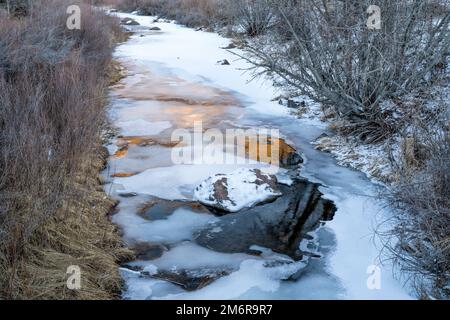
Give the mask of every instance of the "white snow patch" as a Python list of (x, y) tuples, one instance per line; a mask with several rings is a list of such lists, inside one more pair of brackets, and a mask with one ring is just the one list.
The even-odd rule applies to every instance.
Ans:
[(388, 156), (390, 148), (394, 154), (398, 153), (399, 145), (391, 141), (387, 141), (379, 144), (362, 144), (354, 139), (345, 138), (338, 135), (321, 137), (312, 143), (315, 147), (318, 150), (332, 154), (340, 165), (350, 167), (365, 173), (367, 177), (375, 183), (388, 183), (392, 181), (393, 177), (392, 167)]
[[(264, 182), (257, 177), (256, 170), (244, 168), (242, 168), (228, 174), (218, 174), (209, 178), (198, 186), (194, 192), (194, 198), (203, 204), (224, 209), (230, 212), (236, 212), (244, 208), (251, 207), (259, 203), (272, 199), (281, 195), (279, 191), (273, 189), (269, 184)], [(228, 199), (214, 199), (215, 187), (215, 183), (223, 179), (224, 179), (228, 195)], [(274, 178), (263, 173), (268, 179)]]
[(117, 145), (113, 143), (111, 143), (106, 146), (108, 150), (110, 156), (111, 155), (117, 154), (116, 153), (119, 149)]

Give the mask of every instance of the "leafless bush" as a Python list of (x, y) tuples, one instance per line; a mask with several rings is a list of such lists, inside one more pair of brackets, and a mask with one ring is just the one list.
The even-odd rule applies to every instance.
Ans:
[(224, 24), (232, 17), (228, 14), (227, 7), (228, 0), (122, 0), (117, 7), (121, 10), (130, 11), (138, 10), (140, 14), (160, 16), (169, 19), (173, 19), (182, 24), (193, 27), (200, 26), (207, 26)]
[(273, 8), (270, 4), (271, 0), (121, 0), (117, 7), (121, 10), (130, 11), (138, 10), (140, 14), (160, 16), (166, 18), (173, 19), (182, 24), (193, 27), (196, 26), (221, 26), (238, 25), (250, 36), (256, 36), (265, 33), (268, 28), (273, 24), (274, 20)]
[(411, 282), (423, 298), (431, 298), (448, 299), (450, 295), (449, 287), (450, 281), (450, 175), (449, 167), (450, 159), (450, 129), (448, 120), (450, 116), (448, 110), (444, 110), (438, 116), (434, 115), (424, 121), (415, 121), (413, 128), (405, 138), (400, 156), (393, 164), (398, 177), (397, 185), (392, 188), (393, 192), (390, 196), (391, 204), (398, 209), (398, 213), (395, 217), (395, 228), (385, 234), (386, 248), (401, 271), (405, 271), (412, 277)]
[[(258, 68), (278, 74), (285, 83), (318, 102), (335, 109), (336, 113), (348, 121), (345, 129), (358, 135), (365, 142), (375, 142), (385, 138), (397, 130), (389, 121), (393, 114), (386, 113), (380, 106), (384, 99), (401, 96), (419, 86), (424, 86), (432, 80), (433, 72), (437, 66), (445, 61), (445, 57), (449, 54), (450, 36), (449, 30), (450, 16), (449, 11), (435, 16), (426, 11), (432, 1), (426, 0), (412, 0), (398, 1), (382, 0), (374, 1), (332, 0), (328, 1), (314, 0), (271, 1), (273, 10), (278, 15), (276, 32), (267, 44), (253, 43), (248, 48), (252, 55), (250, 59)], [(381, 7), (381, 30), (372, 30), (367, 27), (368, 16), (366, 11), (373, 3)]]
[(164, 1), (159, 0), (119, 0), (115, 7), (120, 10), (130, 12), (137, 10), (144, 15), (157, 15), (158, 11), (162, 10)]
[(245, 30), (246, 34), (252, 37), (264, 34), (269, 27), (273, 24), (274, 16), (273, 7), (270, 0), (239, 0), (237, 1), (230, 1), (229, 4), (231, 14), (235, 17), (238, 24)]
[[(120, 290), (120, 278), (115, 267), (115, 255), (120, 247), (120, 239), (109, 224), (105, 212), (99, 212), (108, 208), (104, 195), (98, 194), (95, 212), (90, 201), (96, 193), (94, 168), (99, 169), (96, 150), (99, 146), (104, 119), (103, 109), (106, 85), (105, 70), (111, 58), (112, 42), (118, 23), (100, 12), (81, 4), (83, 21), (81, 30), (70, 31), (66, 27), (66, 7), (74, 2), (54, 1), (34, 1), (35, 8), (25, 20), (5, 19), (0, 21), (0, 241), (0, 298), (77, 298), (67, 293), (62, 282), (67, 266), (76, 261), (88, 270), (86, 291), (80, 291), (77, 297), (113, 297), (112, 292), (107, 292), (104, 285)], [(87, 256), (97, 257), (97, 261), (85, 260)]]

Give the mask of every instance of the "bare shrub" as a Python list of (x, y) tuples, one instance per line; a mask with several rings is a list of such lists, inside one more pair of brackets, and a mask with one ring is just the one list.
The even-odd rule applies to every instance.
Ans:
[(163, 8), (164, 1), (160, 0), (119, 0), (115, 7), (119, 10), (129, 12), (137, 10), (144, 15), (157, 15), (159, 11)]
[(121, 10), (130, 11), (138, 10), (140, 14), (147, 15), (153, 15), (176, 20), (180, 23), (191, 27), (202, 26), (208, 26), (223, 23), (224, 19), (225, 19), (223, 1), (217, 0), (140, 0), (136, 1), (132, 0), (122, 0), (117, 7)]
[(240, 0), (238, 1), (230, 1), (229, 4), (231, 14), (236, 17), (237, 22), (245, 31), (248, 36), (254, 37), (265, 33), (272, 24), (274, 19), (274, 14), (273, 7), (270, 0)]
[(193, 27), (198, 26), (223, 26), (236, 24), (242, 28), (248, 36), (256, 36), (265, 33), (268, 28), (273, 24), (274, 17), (273, 8), (270, 4), (271, 0), (122, 0), (117, 7), (121, 10), (130, 11), (138, 10), (140, 14), (160, 16), (166, 18), (173, 19), (182, 24)]
[(450, 199), (450, 128), (448, 120), (450, 116), (448, 110), (444, 110), (438, 116), (434, 115), (424, 121), (415, 121), (413, 128), (405, 138), (404, 147), (399, 157), (393, 164), (399, 179), (393, 189), (390, 198), (391, 203), (398, 211), (394, 218), (396, 226), (385, 234), (386, 248), (389, 254), (402, 272), (406, 271), (411, 276), (410, 280), (421, 296), (426, 299), (435, 298), (447, 300), (450, 296)]
[[(365, 142), (375, 142), (385, 138), (397, 130), (391, 123), (392, 114), (382, 109), (381, 104), (385, 99), (401, 96), (419, 86), (423, 86), (431, 82), (434, 68), (444, 61), (449, 52), (450, 38), (449, 28), (450, 18), (450, 11), (435, 15), (426, 11), (431, 2), (437, 1), (421, 0), (393, 1), (387, 0), (372, 1), (332, 0), (328, 1), (310, 0), (271, 1), (274, 12), (278, 15), (276, 32), (268, 43), (253, 43), (247, 47), (253, 57), (243, 57), (254, 63), (256, 67), (279, 75), (284, 83), (315, 100), (334, 109), (339, 116), (348, 120), (345, 129), (358, 135)], [(381, 9), (381, 30), (370, 30), (367, 26), (367, 8), (376, 3)]]

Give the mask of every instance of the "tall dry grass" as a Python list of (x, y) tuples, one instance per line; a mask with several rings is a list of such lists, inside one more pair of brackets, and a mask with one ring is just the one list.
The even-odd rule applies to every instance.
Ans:
[(128, 11), (138, 10), (141, 14), (148, 15), (155, 15), (170, 19), (173, 19), (180, 23), (191, 27), (204, 26), (223, 25), (229, 23), (234, 19), (229, 9), (229, 0), (119, 0), (117, 7), (121, 10)]
[[(26, 18), (2, 18), (0, 22), (0, 255), (0, 299), (80, 299), (115, 298), (121, 293), (121, 279), (118, 273), (117, 262), (128, 257), (130, 252), (123, 248), (119, 234), (107, 216), (114, 204), (103, 192), (98, 180), (98, 175), (104, 163), (98, 152), (101, 145), (101, 132), (105, 122), (104, 110), (106, 89), (108, 82), (106, 71), (110, 62), (114, 41), (121, 35), (117, 21), (90, 7), (79, 3), (82, 9), (82, 30), (68, 30), (66, 8), (74, 1), (35, 1)], [(82, 271), (82, 289), (72, 292), (66, 288), (67, 268), (71, 265), (79, 265)]]

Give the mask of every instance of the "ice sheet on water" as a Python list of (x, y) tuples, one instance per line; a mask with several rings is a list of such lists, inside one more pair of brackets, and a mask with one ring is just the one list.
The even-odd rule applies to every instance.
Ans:
[(192, 299), (196, 300), (201, 299), (236, 299), (253, 288), (257, 288), (264, 292), (274, 292), (278, 290), (280, 286), (280, 280), (285, 280), (306, 266), (303, 262), (299, 262), (281, 263), (277, 265), (268, 266), (266, 261), (262, 260), (251, 259), (243, 261), (240, 265), (239, 270), (217, 280), (210, 285), (194, 292), (188, 292), (177, 294), (170, 294), (163, 299)]
[(278, 181), (278, 183), (283, 184), (289, 186), (291, 186), (293, 183), (294, 182), (291, 176), (287, 175), (284, 171), (280, 171), (276, 176)]
[[(132, 177), (115, 179), (115, 182), (123, 187), (124, 191), (129, 192), (135, 192), (145, 194), (149, 194), (160, 198), (169, 200), (182, 199), (192, 199), (194, 190), (201, 182), (211, 176), (230, 173), (239, 168), (245, 167), (256, 168), (262, 168), (268, 165), (258, 163), (254, 161), (249, 160), (246, 165), (224, 163), (220, 164), (209, 163), (201, 160), (202, 154), (193, 149), (194, 156), (191, 164), (182, 164), (148, 169), (141, 173)], [(177, 148), (174, 148), (174, 152), (177, 152)]]
[(165, 296), (170, 293), (176, 292), (181, 294), (183, 290), (177, 286), (168, 282), (160, 280), (146, 278), (142, 278), (138, 272), (131, 272), (130, 270), (122, 268), (121, 273), (126, 282), (126, 288), (122, 295), (123, 299), (130, 300), (147, 300), (161, 296)]
[(113, 221), (118, 224), (125, 226), (124, 231), (127, 238), (140, 242), (165, 243), (176, 243), (185, 240), (192, 239), (194, 231), (204, 226), (217, 220), (217, 218), (212, 215), (195, 213), (184, 208), (177, 209), (174, 213), (164, 220), (148, 221), (137, 215), (135, 206), (128, 208), (121, 208), (120, 212), (113, 217)]
[(126, 136), (151, 136), (160, 134), (163, 131), (172, 127), (171, 123), (168, 121), (151, 122), (140, 119), (135, 120), (125, 121), (120, 121), (115, 124), (119, 128), (121, 135)]
[(161, 257), (155, 260), (134, 262), (131, 265), (140, 267), (153, 274), (157, 271), (172, 270), (191, 270), (195, 271), (210, 270), (224, 270), (231, 273), (208, 286), (195, 292), (187, 292), (180, 289), (176, 290), (172, 287), (155, 287), (160, 281), (152, 279), (137, 279), (140, 273), (128, 270), (123, 271), (128, 283), (128, 289), (124, 297), (136, 299), (234, 299), (257, 287), (261, 292), (275, 292), (280, 285), (280, 280), (286, 280), (307, 265), (303, 262), (295, 262), (289, 257), (275, 253), (269, 249), (254, 246), (254, 249), (261, 252), (261, 256), (252, 256), (245, 254), (228, 254), (216, 252), (199, 246), (192, 242), (186, 241), (167, 252)]
[(262, 290), (258, 287), (253, 287), (236, 299), (249, 300), (330, 300), (345, 299), (345, 290), (336, 279), (325, 273), (319, 273), (314, 271), (308, 270), (298, 281), (287, 281), (281, 282), (277, 292), (271, 292), (266, 290)]
[(161, 257), (155, 260), (148, 262), (142, 262), (135, 265), (145, 266), (152, 265), (160, 270), (169, 270), (175, 267), (178, 269), (187, 269), (192, 270), (205, 268), (214, 269), (222, 268), (225, 269), (237, 269), (242, 262), (247, 259), (254, 258), (246, 254), (229, 254), (217, 252), (208, 249), (200, 246), (192, 242), (185, 242), (178, 245), (167, 252)]
[[(378, 219), (386, 220), (390, 214), (387, 208), (383, 208), (382, 204), (377, 203), (377, 198), (364, 196), (352, 195), (341, 192), (338, 197), (322, 189), (326, 197), (334, 201), (338, 208), (334, 218), (326, 225), (335, 232), (336, 240), (339, 245), (330, 258), (330, 272), (340, 278), (344, 287), (348, 289), (346, 295), (346, 299), (411, 299), (406, 290), (395, 280), (391, 265), (387, 263), (380, 264), (380, 251), (382, 244), (376, 235), (375, 230), (381, 231)], [(373, 290), (367, 285), (369, 277), (368, 270), (370, 266), (378, 266), (381, 271), (381, 281), (382, 285), (380, 290)]]
[[(116, 56), (129, 58), (133, 57), (136, 61), (148, 63), (156, 61), (168, 65), (175, 70), (183, 70), (179, 73), (185, 80), (196, 81), (200, 78), (206, 83), (234, 91), (248, 98), (249, 106), (263, 113), (274, 115), (288, 115), (288, 109), (279, 105), (277, 101), (271, 100), (280, 94), (269, 79), (258, 78), (248, 82), (249, 77), (242, 76), (242, 70), (248, 69), (250, 65), (242, 59), (237, 59), (235, 55), (221, 48), (230, 42), (214, 33), (200, 32), (171, 23), (152, 23), (152, 20), (132, 15), (128, 15), (143, 25), (154, 25), (160, 27), (164, 32), (164, 38), (146, 37), (136, 37), (130, 42), (119, 47), (116, 52)], [(217, 64), (217, 60), (230, 60), (231, 66), (225, 67)], [(122, 18), (127, 16), (120, 14)]]

